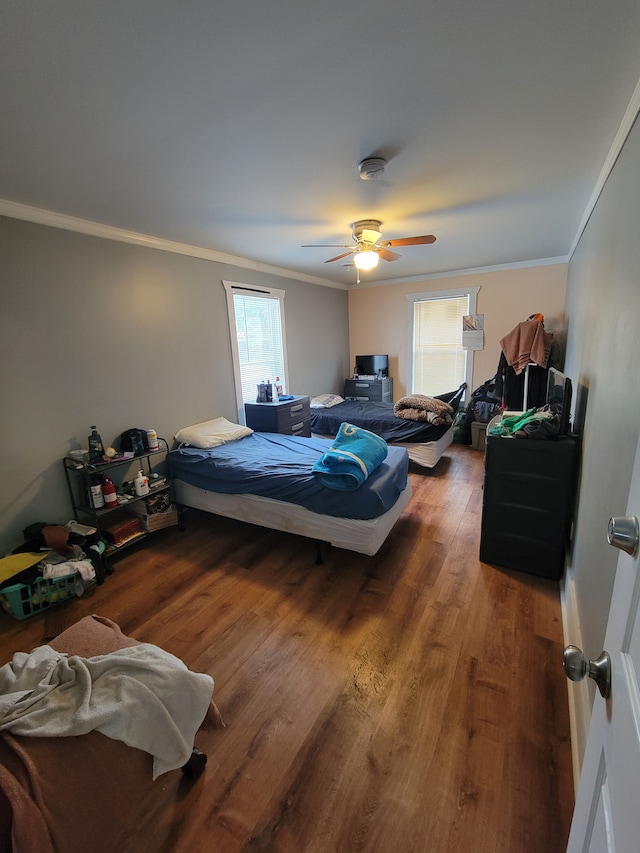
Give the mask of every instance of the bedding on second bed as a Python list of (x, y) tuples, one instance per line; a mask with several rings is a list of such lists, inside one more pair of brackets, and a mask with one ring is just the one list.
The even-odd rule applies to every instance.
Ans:
[(326, 409), (311, 408), (311, 430), (318, 435), (335, 435), (341, 423), (347, 422), (369, 430), (388, 441), (435, 441), (451, 428), (451, 424), (432, 425), (424, 422), (408, 420), (398, 417), (394, 412), (394, 404), (380, 401), (356, 401), (348, 400)]
[(376, 468), (359, 488), (353, 491), (339, 491), (322, 485), (312, 471), (313, 466), (322, 454), (331, 446), (331, 442), (324, 439), (255, 432), (250, 435), (214, 448), (177, 447), (169, 453), (172, 476), (194, 486), (205, 490), (230, 494), (252, 494), (296, 504), (321, 514), (354, 519), (375, 519), (391, 508), (407, 485), (408, 473), (408, 454), (404, 448), (389, 447), (386, 459)]

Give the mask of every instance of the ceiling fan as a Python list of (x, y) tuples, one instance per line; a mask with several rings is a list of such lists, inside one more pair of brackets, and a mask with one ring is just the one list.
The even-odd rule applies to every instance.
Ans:
[(349, 250), (325, 261), (324, 263), (330, 263), (352, 255), (356, 268), (367, 270), (372, 269), (377, 265), (379, 258), (388, 261), (393, 261), (399, 259), (400, 255), (390, 250), (391, 247), (432, 244), (436, 241), (436, 237), (432, 235), (409, 237), (381, 241), (381, 220), (360, 220), (351, 224), (352, 234), (355, 245), (329, 244), (309, 245), (301, 246), (305, 248), (314, 247), (337, 247)]

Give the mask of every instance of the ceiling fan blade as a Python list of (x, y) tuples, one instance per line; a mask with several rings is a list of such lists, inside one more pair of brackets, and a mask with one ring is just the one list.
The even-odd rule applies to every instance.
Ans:
[(381, 247), (376, 250), (378, 254), (383, 260), (388, 261), (395, 261), (401, 257), (399, 254), (392, 252), (385, 248)]
[(320, 247), (324, 248), (328, 247), (343, 248), (350, 248), (350, 244), (306, 244), (301, 246), (303, 248), (307, 248)]
[(383, 245), (386, 247), (406, 246), (431, 244), (436, 241), (436, 237), (432, 235), (424, 235), (426, 236), (421, 236), (402, 238), (395, 239), (388, 241), (384, 241)]
[(341, 254), (337, 256), (327, 260), (323, 263), (328, 263), (336, 261), (348, 256), (352, 254), (354, 250), (349, 251)]

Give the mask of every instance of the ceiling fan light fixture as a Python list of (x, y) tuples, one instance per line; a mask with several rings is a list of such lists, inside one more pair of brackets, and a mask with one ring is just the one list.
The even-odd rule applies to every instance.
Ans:
[(358, 167), (361, 180), (378, 180), (384, 173), (386, 162), (383, 158), (366, 158), (360, 162)]
[(371, 270), (377, 266), (379, 259), (377, 252), (370, 249), (365, 249), (355, 253), (354, 258), (354, 262), (357, 268), (361, 270)]

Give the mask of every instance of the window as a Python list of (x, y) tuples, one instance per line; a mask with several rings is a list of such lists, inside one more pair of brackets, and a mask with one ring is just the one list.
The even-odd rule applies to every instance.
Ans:
[(223, 281), (227, 295), (227, 299), (238, 412), (238, 422), (244, 424), (244, 402), (256, 402), (258, 384), (270, 378), (273, 382), (278, 376), (287, 386), (286, 354), (284, 320), (284, 290), (279, 290)]
[(466, 381), (468, 392), (471, 388), (473, 364), (473, 352), (462, 349), (462, 316), (476, 313), (476, 297), (479, 287), (474, 287), (466, 290), (435, 291), (417, 294), (407, 294), (409, 306), (409, 337), (411, 348), (409, 361), (411, 373), (408, 385), (412, 393), (432, 396), (454, 390)]

